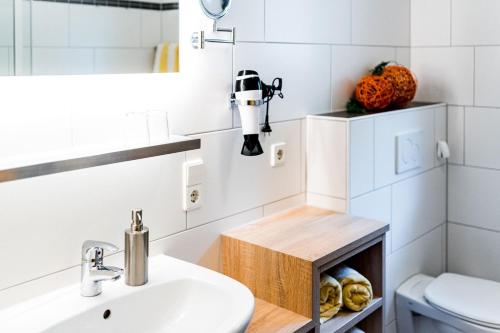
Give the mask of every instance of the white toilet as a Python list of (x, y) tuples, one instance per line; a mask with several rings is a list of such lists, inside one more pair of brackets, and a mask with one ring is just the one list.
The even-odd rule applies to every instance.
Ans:
[(399, 287), (396, 294), (398, 333), (454, 333), (458, 332), (473, 333), (493, 332), (500, 333), (500, 283), (451, 273), (445, 273), (436, 278), (420, 274), (409, 279)]

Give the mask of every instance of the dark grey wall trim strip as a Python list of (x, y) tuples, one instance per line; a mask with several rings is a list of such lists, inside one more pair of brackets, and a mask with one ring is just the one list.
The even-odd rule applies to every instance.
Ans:
[(138, 9), (143, 9), (163, 11), (172, 10), (179, 10), (179, 3), (165, 3), (145, 2), (141, 1), (119, 0), (33, 0), (36, 1), (54, 2), (61, 3), (91, 5), (109, 7), (116, 7)]
[(201, 148), (201, 140), (190, 138), (184, 141), (180, 141), (159, 145), (113, 152), (90, 156), (81, 157), (32, 165), (0, 170), (0, 183), (29, 178), (53, 174), (94, 167), (136, 160), (194, 150)]

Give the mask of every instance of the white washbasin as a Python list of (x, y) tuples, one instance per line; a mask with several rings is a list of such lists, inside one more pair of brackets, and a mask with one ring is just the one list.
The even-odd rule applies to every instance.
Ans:
[(103, 283), (103, 294), (88, 298), (80, 296), (79, 285), (69, 287), (15, 306), (0, 313), (0, 332), (15, 332), (74, 333), (85, 332), (122, 333), (133, 332), (148, 333), (159, 332), (194, 333), (207, 332), (214, 333), (245, 332), (253, 314), (254, 306), (254, 296), (245, 286), (230, 278), (202, 267), (162, 255), (150, 259), (149, 284), (139, 287), (130, 287), (125, 285), (123, 280)]

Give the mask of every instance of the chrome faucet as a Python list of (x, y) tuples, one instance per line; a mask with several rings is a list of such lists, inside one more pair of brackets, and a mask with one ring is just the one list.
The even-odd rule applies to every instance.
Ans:
[(81, 295), (87, 297), (91, 297), (99, 295), (102, 291), (102, 281), (117, 281), (123, 274), (123, 269), (109, 266), (104, 266), (103, 262), (104, 258), (104, 251), (117, 252), (119, 249), (112, 244), (104, 242), (94, 241), (85, 241), (82, 246), (81, 277)]

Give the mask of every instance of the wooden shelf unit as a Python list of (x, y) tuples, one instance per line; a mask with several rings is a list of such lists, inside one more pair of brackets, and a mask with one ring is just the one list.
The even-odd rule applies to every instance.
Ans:
[[(371, 333), (382, 332), (382, 317), (384, 274), (384, 260), (385, 234), (390, 227), (385, 223), (345, 215), (314, 207), (306, 206), (274, 215), (224, 233), (221, 240), (221, 260), (223, 273), (247, 285), (257, 298), (273, 305), (293, 312), (312, 321), (311, 329), (306, 325), (295, 332), (320, 332), (324, 333), (343, 332), (357, 325)], [(344, 313), (320, 326), (319, 319), (319, 295), (320, 275), (342, 262), (357, 270), (371, 281), (376, 297), (367, 309), (358, 313)], [(259, 332), (267, 332), (248, 329), (250, 333)]]
[(258, 333), (281, 333), (308, 332), (314, 325), (311, 319), (297, 314), (293, 312), (256, 298), (254, 315), (247, 332)]

